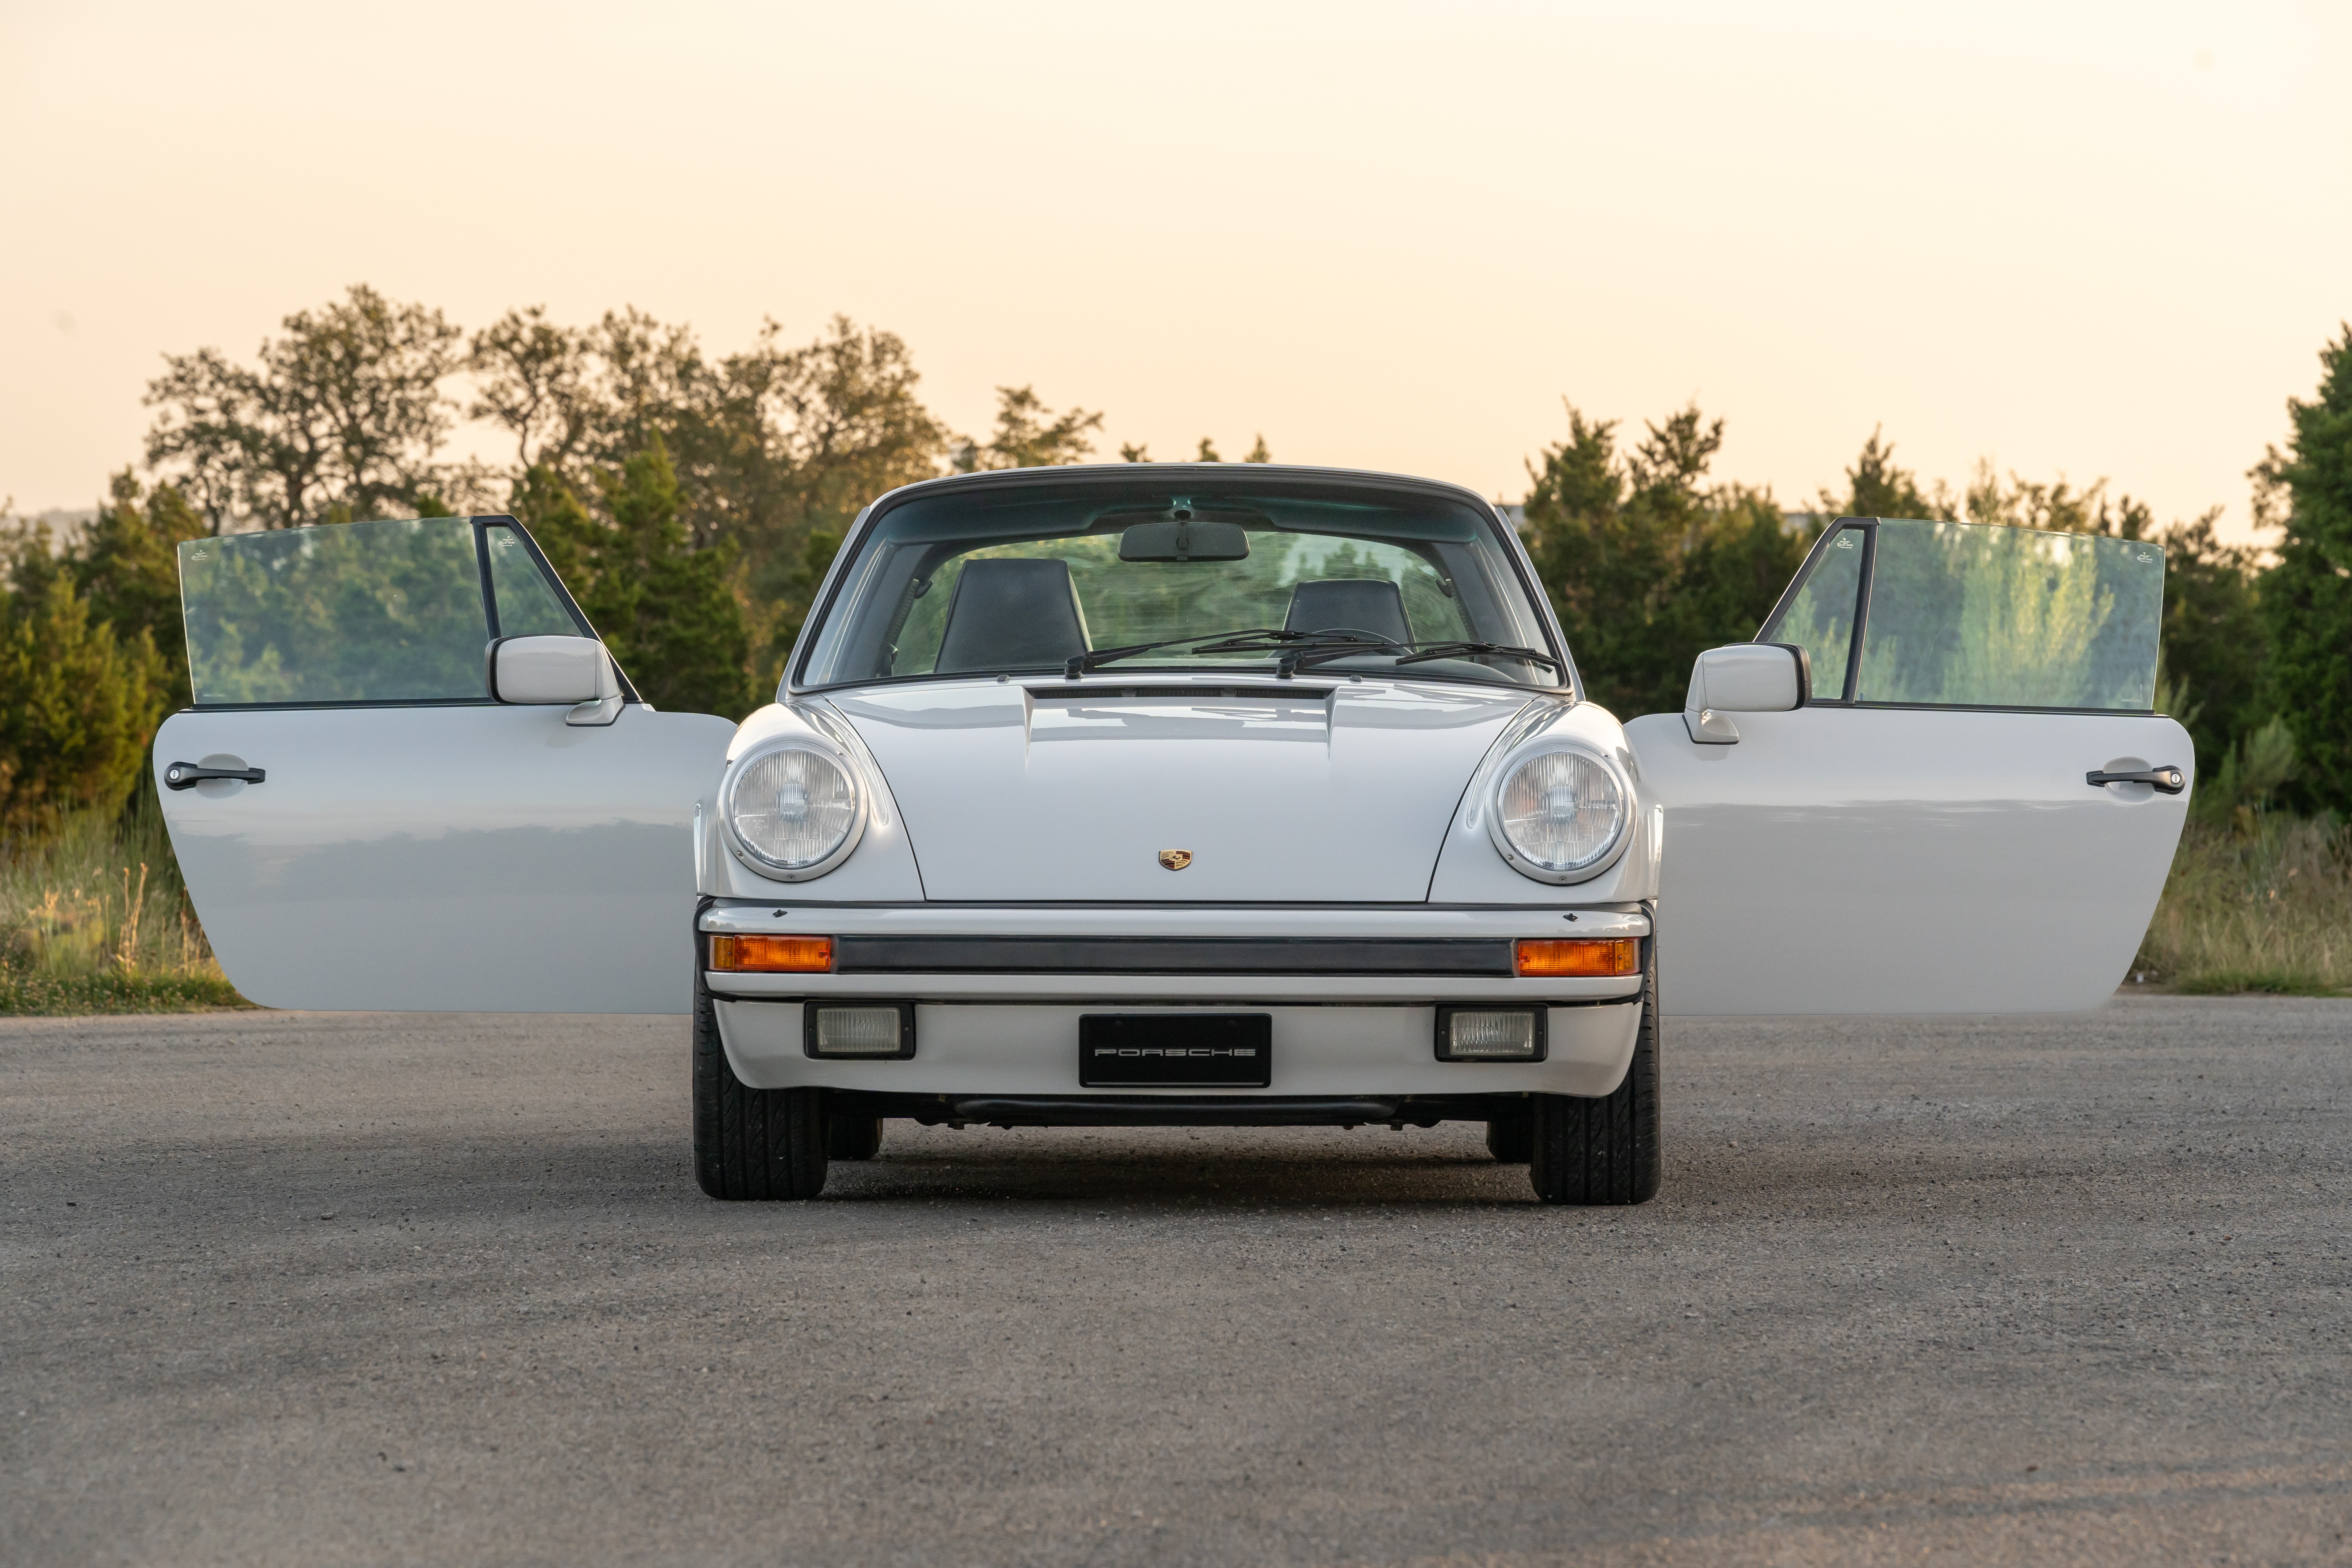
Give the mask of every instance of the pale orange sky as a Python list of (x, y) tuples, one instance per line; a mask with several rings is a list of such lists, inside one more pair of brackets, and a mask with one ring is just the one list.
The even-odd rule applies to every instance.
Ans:
[(1234, 457), (1262, 430), (1278, 458), (1428, 473), (1517, 500), (1527, 458), (1562, 431), (1559, 399), (1637, 425), (1694, 397), (1729, 423), (1718, 469), (1803, 506), (1882, 422), (1906, 465), (1958, 482), (1980, 454), (2034, 478), (2111, 479), (2172, 518), (2226, 504), (2231, 533), (2247, 526), (2246, 468), (2284, 433), (2284, 400), (2315, 386), (2317, 349), (2352, 310), (2352, 135), (2344, 109), (2352, 8), (2332, 5), (1264, 4), (409, 5), (226, 4), (0, 6), (0, 492), (22, 510), (87, 505), (142, 445), (142, 392), (164, 351), (215, 344), (245, 357), (283, 315), (363, 280), (477, 327), (514, 303), (581, 322), (627, 301), (733, 348), (768, 314), (804, 338), (838, 310), (908, 339), (931, 406), (962, 430), (984, 428), (999, 382), (1108, 412), (1108, 437), (1181, 457), (1203, 433)]

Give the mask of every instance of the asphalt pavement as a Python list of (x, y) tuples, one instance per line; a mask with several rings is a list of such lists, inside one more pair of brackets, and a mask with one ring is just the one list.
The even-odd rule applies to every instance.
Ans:
[(1671, 1021), (1664, 1042), (1667, 1172), (1661, 1198), (1630, 1211), (1544, 1210), (1475, 1130), (927, 1131), (890, 1122), (882, 1154), (801, 1205), (710, 1203), (689, 1174), (684, 1020), (239, 1014), (0, 1023), (0, 1563), (1364, 1563), (1491, 1568), (1559, 1563), (2352, 1563), (2352, 1001), (2128, 999), (2074, 1019)]

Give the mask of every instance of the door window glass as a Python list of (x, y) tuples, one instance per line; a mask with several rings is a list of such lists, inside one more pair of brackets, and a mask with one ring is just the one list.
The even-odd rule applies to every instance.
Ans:
[(457, 518), (329, 525), (190, 541), (178, 547), (194, 704), (200, 707), (262, 703), (487, 700), (483, 670), (488, 622), (472, 520)]
[(1843, 700), (1868, 530), (1856, 527), (1838, 528), (1826, 542), (1803, 584), (1784, 611), (1759, 636), (1759, 640), (1798, 645), (1807, 650), (1811, 676), (1809, 701), (1835, 702)]
[(552, 636), (585, 636), (516, 529), (500, 524), (485, 527), (484, 531), (498, 612), (500, 637)]
[(2164, 578), (2163, 550), (2147, 542), (1950, 522), (1885, 520), (1878, 522), (1857, 695), (1861, 702), (2146, 711), (2152, 708)]

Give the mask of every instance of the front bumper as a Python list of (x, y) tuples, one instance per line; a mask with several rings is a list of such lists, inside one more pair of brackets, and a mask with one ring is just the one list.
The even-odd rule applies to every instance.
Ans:
[[(705, 973), (731, 1067), (743, 1083), (761, 1089), (803, 1086), (953, 1103), (993, 1098), (1114, 1101), (1200, 1101), (1200, 1089), (1087, 1090), (1078, 1087), (1078, 1018), (1090, 1012), (1263, 1011), (1273, 1020), (1272, 1082), (1266, 1089), (1217, 1091), (1236, 1100), (1429, 1102), (1535, 1093), (1606, 1096), (1622, 1080), (1640, 1026), (1642, 978), (1521, 979), (1504, 973), (1268, 973), (1258, 949), (1259, 973), (1218, 973), (1197, 969), (1202, 943), (1246, 938), (1292, 944), (1307, 956), (1390, 949), (1412, 955), (1449, 942), (1464, 949), (1528, 936), (1650, 937), (1646, 910), (1538, 909), (866, 907), (732, 902), (709, 906), (698, 922), (700, 932), (829, 935), (847, 955), (851, 938), (1127, 938), (1122, 970), (1004, 971), (969, 966), (935, 973), (893, 967), (824, 974)], [(914, 1001), (917, 1050), (906, 1060), (819, 1060), (805, 1055), (803, 1003), (815, 997)], [(1435, 1053), (1436, 1006), (1466, 1002), (1545, 1006), (1549, 1046), (1542, 1062), (1440, 1061)], [(1156, 941), (1191, 961), (1181, 972), (1153, 972), (1150, 954)], [(856, 942), (857, 952), (927, 952), (912, 941)], [(1451, 959), (1407, 958), (1423, 970), (1464, 967)], [(1013, 952), (1024, 963), (1050, 950), (1027, 942)]]

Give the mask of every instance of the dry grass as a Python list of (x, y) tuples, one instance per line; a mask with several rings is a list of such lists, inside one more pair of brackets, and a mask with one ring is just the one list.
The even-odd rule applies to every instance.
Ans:
[(71, 819), (53, 837), (0, 846), (0, 1014), (172, 1011), (243, 1004), (222, 973), (185, 894), (160, 815), (151, 807), (122, 817), (97, 814)]
[(2352, 989), (2352, 826), (2274, 814), (2242, 814), (2231, 824), (2192, 823), (2185, 833), (2155, 917), (2144, 939), (2134, 968), (2176, 991), (2195, 994), (2335, 994)]

